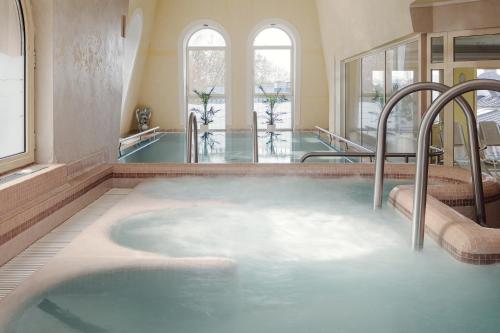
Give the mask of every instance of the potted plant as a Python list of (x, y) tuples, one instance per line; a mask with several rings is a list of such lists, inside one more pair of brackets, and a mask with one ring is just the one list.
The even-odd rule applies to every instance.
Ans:
[(283, 121), (281, 117), (286, 112), (277, 112), (276, 109), (279, 104), (289, 101), (288, 100), (285, 95), (281, 93), (281, 87), (276, 92), (271, 94), (267, 93), (262, 85), (259, 85), (259, 89), (265, 97), (264, 103), (268, 104), (265, 113), (266, 117), (267, 131), (271, 133), (276, 131), (276, 124)]
[(217, 110), (212, 106), (209, 108), (208, 106), (213, 93), (215, 89), (213, 86), (209, 92), (201, 92), (197, 90), (192, 90), (199, 98), (204, 109), (194, 108), (190, 110), (200, 114), (201, 123), (200, 128), (200, 132), (205, 133), (209, 131), (209, 124), (213, 122), (213, 119), (216, 113), (217, 113), (221, 110)]

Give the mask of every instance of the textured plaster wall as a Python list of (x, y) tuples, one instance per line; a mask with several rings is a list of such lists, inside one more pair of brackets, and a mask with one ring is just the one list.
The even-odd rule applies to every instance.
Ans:
[(181, 117), (181, 108), (179, 100), (179, 91), (182, 87), (182, 79), (179, 68), (179, 44), (182, 39), (182, 32), (193, 22), (203, 19), (210, 19), (222, 25), (229, 35), (231, 47), (232, 70), (231, 75), (232, 106), (231, 123), (229, 128), (238, 129), (248, 128), (248, 96), (250, 88), (247, 83), (249, 42), (249, 37), (259, 22), (276, 17), (285, 20), (294, 25), (300, 34), (302, 45), (302, 62), (298, 65), (302, 67), (301, 94), (301, 118), (298, 124), (295, 124), (297, 128), (310, 128), (316, 125), (326, 126), (328, 122), (328, 94), (322, 45), (315, 2), (311, 0), (179, 0), (158, 0), (156, 14), (146, 66), (142, 82), (139, 103), (153, 107), (153, 125), (168, 129), (182, 129), (184, 121)]
[(110, 161), (116, 158), (119, 133), (120, 113), (122, 94), (122, 68), (123, 40), (121, 36), (121, 15), (126, 14), (129, 0), (31, 0), (35, 25), (37, 64), (35, 72), (36, 88), (35, 105), (37, 145), (36, 152), (36, 162), (41, 163), (64, 163), (80, 159), (96, 152), (105, 151)]
[(69, 162), (101, 150), (107, 151), (110, 159), (114, 159), (117, 153), (122, 95), (122, 70), (123, 40), (121, 36), (121, 16), (127, 13), (128, 0), (54, 0), (54, 68), (53, 74), (54, 82), (54, 150), (56, 162)]
[(407, 35), (413, 33), (412, 21), (409, 6), (414, 0), (316, 0), (319, 17), (328, 76), (330, 101), (330, 129), (340, 132), (341, 128), (340, 101), (340, 61)]
[(157, 0), (130, 0), (128, 12), (128, 23), (134, 14), (138, 10), (142, 11), (143, 21), (142, 38), (140, 43), (138, 55), (131, 71), (131, 78), (127, 96), (124, 96), (124, 102), (122, 108), (122, 112), (120, 130), (122, 136), (126, 135), (132, 128), (135, 128), (135, 116), (134, 112), (139, 103), (140, 96), (146, 62), (151, 38), (151, 34), (155, 20), (156, 14)]

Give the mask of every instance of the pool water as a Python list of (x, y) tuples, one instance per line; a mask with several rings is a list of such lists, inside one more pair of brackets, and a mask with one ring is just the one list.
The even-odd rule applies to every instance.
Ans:
[[(315, 132), (278, 132), (274, 135), (263, 132), (259, 132), (258, 142), (259, 146), (259, 163), (298, 163), (303, 155), (312, 151), (340, 151), (341, 147), (333, 147), (321, 140)], [(209, 134), (199, 134), (199, 163), (252, 163), (252, 136), (250, 132), (214, 132)], [(122, 157), (118, 160), (122, 163), (184, 163), (186, 159), (186, 133), (164, 133), (154, 140), (144, 142), (123, 151)], [(339, 158), (316, 158), (309, 161), (316, 162), (347, 163), (347, 159)]]
[[(217, 177), (208, 179), (196, 178), (178, 178), (144, 183), (135, 190), (153, 200), (165, 200), (165, 208), (128, 217), (112, 227), (110, 237), (120, 245), (174, 257), (219, 257), (235, 260), (235, 269), (134, 270), (94, 274), (66, 282), (34, 298), (10, 323), (9, 332), (27, 333), (34, 332), (243, 332), (498, 332), (500, 303), (500, 265), (476, 266), (460, 263), (427, 238), (423, 253), (413, 253), (410, 248), (410, 223), (388, 206), (378, 212), (371, 209), (372, 181), (363, 179), (335, 179), (279, 177), (275, 178), (250, 178)], [(174, 202), (193, 202), (190, 208), (179, 208)], [(396, 183), (387, 181), (385, 195)]]

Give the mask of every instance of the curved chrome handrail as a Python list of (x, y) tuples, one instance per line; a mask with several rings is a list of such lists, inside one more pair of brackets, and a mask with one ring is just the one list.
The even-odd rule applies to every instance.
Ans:
[[(315, 152), (310, 152), (302, 156), (300, 163), (303, 163), (309, 159), (315, 157), (370, 157), (372, 158), (376, 156), (376, 152), (334, 152), (319, 151)], [(416, 157), (416, 153), (386, 153), (385, 156), (387, 158), (404, 158), (408, 159), (412, 157)], [(430, 154), (431, 157), (440, 156), (444, 153), (440, 150), (437, 151)]]
[(253, 146), (253, 163), (259, 163), (258, 146), (258, 135), (257, 116), (257, 112), (253, 110), (252, 117), (252, 126)]
[(186, 148), (186, 159), (187, 163), (193, 163), (193, 157), (192, 159), (193, 149), (193, 136), (194, 138), (194, 163), (199, 163), (198, 154), (198, 127), (196, 115), (194, 112), (191, 112), (188, 119), (187, 133)]
[[(421, 250), (423, 246), (425, 230), (425, 220), (428, 168), (427, 160), (428, 156), (428, 147), (430, 143), (430, 133), (434, 121), (437, 116), (446, 105), (458, 97), (466, 93), (479, 90), (487, 90), (500, 92), (500, 81), (492, 80), (474, 80), (465, 82), (455, 86), (444, 93), (433, 103), (424, 117), (419, 131), (417, 151), (417, 165), (414, 200), (413, 207), (413, 226), (412, 245), (415, 250)], [(471, 166), (474, 175), (476, 170), (480, 170), (480, 163), (475, 164), (475, 160), (479, 160), (479, 146), (477, 136), (477, 132), (476, 119), (474, 113), (466, 113), (469, 132), (474, 135), (474, 148), (470, 150), (472, 155)], [(475, 182), (475, 196), (476, 202), (482, 200), (484, 196), (482, 184), (482, 178), (480, 182)], [(485, 215), (479, 215), (480, 220), (485, 226)], [(484, 214), (483, 210), (480, 214)]]
[[(374, 209), (383, 207), (382, 206), (385, 160), (383, 157), (386, 151), (387, 123), (389, 116), (396, 105), (405, 97), (413, 93), (423, 91), (437, 91), (442, 93), (449, 91), (450, 87), (439, 83), (424, 82), (410, 85), (400, 90), (388, 101), (381, 114), (379, 120), (377, 135), (377, 151), (375, 177), (374, 196)], [(480, 168), (472, 168), (473, 175), (472, 176), (476, 194), (476, 198), (475, 202), (477, 222), (483, 224), (485, 215), (484, 198), (482, 190), (482, 178)], [(455, 99), (468, 118), (474, 116), (474, 112), (466, 100), (460, 96), (456, 96)], [(469, 130), (469, 136), (470, 150), (475, 151), (478, 144), (477, 130), (475, 126), (473, 130)], [(470, 161), (472, 165), (480, 165), (480, 156), (473, 154)]]
[(153, 133), (154, 138), (160, 128), (161, 127), (154, 127), (154, 128), (135, 134), (131, 136), (119, 139), (119, 145), (118, 149), (119, 153), (119, 157), (122, 157), (122, 147), (125, 142), (138, 138), (139, 138), (139, 144), (142, 140), (142, 136), (152, 133)]
[(318, 134), (322, 132), (329, 135), (330, 139), (329, 145), (330, 144), (331, 146), (333, 139), (334, 139), (345, 144), (348, 150), (350, 145), (351, 146), (355, 149), (361, 152), (372, 153), (373, 151), (360, 145), (353, 142), (345, 138), (316, 125), (314, 129), (318, 130)]

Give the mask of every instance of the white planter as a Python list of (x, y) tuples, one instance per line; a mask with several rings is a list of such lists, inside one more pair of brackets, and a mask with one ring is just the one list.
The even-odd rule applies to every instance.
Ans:
[(267, 132), (275, 132), (276, 130), (276, 125), (274, 124), (272, 125), (268, 124), (267, 127)]
[(200, 133), (204, 133), (209, 132), (209, 125), (201, 124), (200, 127)]

